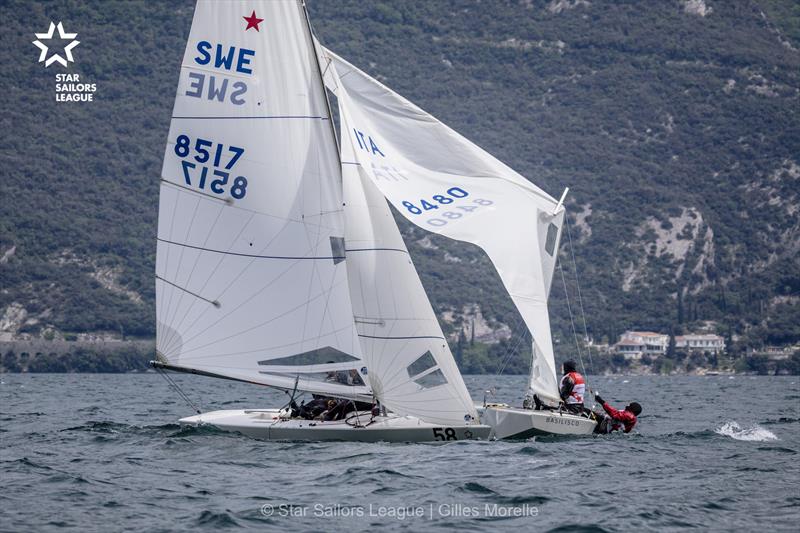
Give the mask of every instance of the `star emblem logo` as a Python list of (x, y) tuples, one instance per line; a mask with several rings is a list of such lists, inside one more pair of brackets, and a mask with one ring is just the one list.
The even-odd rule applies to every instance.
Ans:
[[(47, 67), (56, 62), (67, 68), (69, 62), (74, 62), (72, 51), (81, 41), (74, 40), (77, 36), (77, 33), (66, 33), (61, 22), (56, 25), (51, 20), (48, 32), (44, 33), (36, 33), (37, 40), (31, 43), (41, 50), (38, 62), (45, 62), (45, 67)], [(64, 47), (64, 52), (66, 59), (55, 53), (48, 58), (49, 47), (42, 43), (40, 40), (49, 40), (53, 39), (54, 31), (58, 28), (58, 38), (64, 40), (73, 40)]]
[(252, 28), (256, 29), (256, 31), (260, 31), (259, 29), (259, 25), (264, 19), (257, 17), (254, 9), (249, 17), (242, 17), (247, 23), (245, 30), (246, 31)]
[(468, 439), (472, 438), (473, 434), (470, 430), (466, 430), (464, 433), (464, 436)]

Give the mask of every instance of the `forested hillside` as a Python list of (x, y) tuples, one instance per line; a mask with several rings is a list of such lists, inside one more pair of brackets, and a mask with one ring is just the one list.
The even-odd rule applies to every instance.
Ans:
[[(572, 250), (576, 261), (589, 335), (614, 341), (625, 328), (689, 331), (707, 325), (744, 347), (800, 341), (800, 5), (790, 0), (641, 2), (452, 0), (388, 2), (308, 0), (311, 18), (320, 41), (500, 158), (556, 197), (568, 185), (572, 248), (565, 236), (561, 253), (565, 281), (557, 270), (550, 305), (561, 353), (568, 353), (572, 337), (564, 292), (565, 284), (574, 313), (578, 307)], [(174, 2), (3, 2), (4, 44), (0, 51), (4, 84), (0, 225), (0, 328), (9, 336), (59, 336), (102, 331), (143, 338), (154, 336), (154, 260), (158, 179), (182, 54), (191, 21), (193, 1)], [(525, 353), (521, 324), (490, 263), (479, 249), (430, 235), (400, 222), (426, 289), (448, 332), (463, 330), (462, 348), (474, 324), (512, 337), (473, 357), (499, 359), (510, 349)], [(98, 85), (93, 103), (56, 103), (52, 92), (57, 66), (46, 69), (38, 62), (33, 33), (46, 31), (50, 21), (60, 21), (81, 41), (69, 70)], [(524, 357), (517, 355), (508, 368), (524, 369)]]

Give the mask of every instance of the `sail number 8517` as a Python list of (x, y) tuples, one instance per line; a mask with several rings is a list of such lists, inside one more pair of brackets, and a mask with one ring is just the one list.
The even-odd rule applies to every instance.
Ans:
[[(180, 158), (186, 185), (204, 190), (208, 187), (212, 193), (220, 195), (226, 192), (225, 187), (230, 179), (230, 172), (244, 152), (243, 148), (232, 146), (227, 146), (227, 152), (223, 144), (200, 138), (195, 139), (193, 146), (190, 137), (182, 134), (177, 137), (174, 152)], [(247, 190), (247, 180), (243, 175), (234, 178), (228, 190), (230, 196), (237, 200), (245, 197)], [(230, 157), (228, 161), (221, 169), (223, 155)], [(209, 181), (209, 171), (212, 175)], [(192, 160), (188, 160), (193, 153)], [(199, 171), (195, 170), (199, 165)]]

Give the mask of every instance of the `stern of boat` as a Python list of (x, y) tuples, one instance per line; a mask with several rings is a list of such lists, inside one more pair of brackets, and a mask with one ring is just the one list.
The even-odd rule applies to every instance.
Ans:
[(523, 439), (536, 436), (557, 435), (591, 435), (596, 425), (595, 421), (585, 417), (557, 411), (538, 411), (500, 405), (496, 406), (487, 406), (481, 410), (481, 422), (492, 427), (492, 437), (498, 439)]

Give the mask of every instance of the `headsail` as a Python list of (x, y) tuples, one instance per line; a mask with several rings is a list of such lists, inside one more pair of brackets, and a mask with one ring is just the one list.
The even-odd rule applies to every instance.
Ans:
[(172, 366), (290, 389), (296, 385), (302, 390), (347, 397), (370, 398), (349, 296), (343, 246), (344, 228), (338, 156), (311, 36), (302, 6), (296, 0), (233, 2), (200, 1), (197, 5), (182, 67), (162, 172), (159, 214), (156, 276), (157, 316), (157, 348), (160, 360)]
[(530, 386), (541, 397), (555, 401), (558, 397), (547, 301), (565, 212), (556, 200), (507, 166), (430, 115), (330, 51), (324, 52), (338, 73), (338, 89), (345, 97), (349, 122), (342, 136), (350, 138), (355, 148), (355, 157), (364, 172), (403, 216), (422, 228), (448, 237), (473, 243), (484, 249), (497, 269), (504, 284), (533, 336), (533, 364)]
[[(347, 260), (351, 294), (364, 359), (368, 366), (370, 383), (377, 398), (394, 412), (417, 417), (428, 422), (446, 425), (459, 425), (477, 419), (477, 413), (386, 201), (354, 158), (352, 142), (349, 137), (342, 137), (342, 166), (346, 221)], [(347, 95), (342, 94), (339, 101), (340, 119), (343, 130), (349, 127)]]

